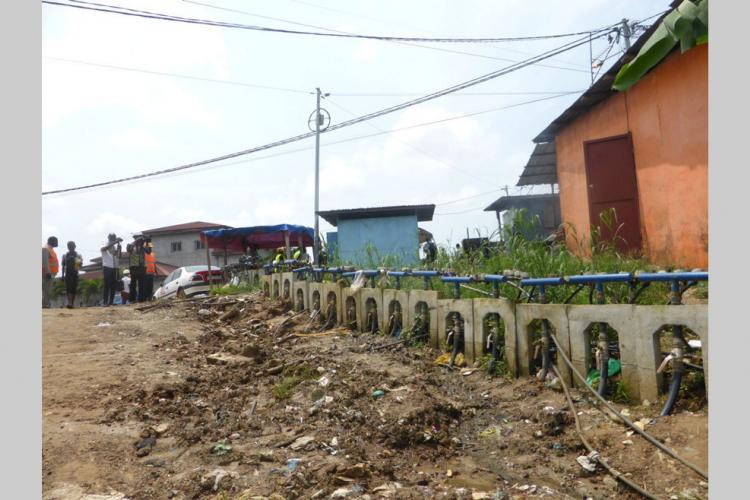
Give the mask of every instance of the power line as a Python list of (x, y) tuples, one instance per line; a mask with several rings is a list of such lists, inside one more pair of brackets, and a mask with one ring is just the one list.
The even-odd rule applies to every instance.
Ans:
[(208, 78), (167, 72), (163, 72), (101, 63), (72, 59), (47, 56), (42, 57), (46, 59), (71, 63), (118, 70), (129, 71), (153, 75), (173, 77), (213, 83), (217, 83), (229, 85), (241, 86), (266, 90), (272, 90), (311, 95), (315, 93), (308, 91), (288, 88), (269, 86), (233, 81)]
[[(82, 60), (49, 56), (43, 56), (44, 59), (110, 69), (135, 72), (159, 76), (166, 76), (206, 82), (254, 88), (265, 90), (272, 90), (309, 95), (314, 95), (315, 92), (304, 90), (264, 85), (235, 81), (209, 78), (170, 72), (164, 72), (126, 66), (115, 65)], [(583, 89), (569, 91), (529, 91), (507, 92), (458, 92), (450, 95), (455, 96), (497, 96), (530, 95), (554, 95), (583, 92)], [(331, 93), (339, 97), (404, 97), (425, 95), (425, 92), (407, 92), (405, 93)]]
[[(397, 138), (396, 140), (400, 142), (415, 151), (427, 157), (448, 167), (449, 168), (483, 182), (492, 182), (475, 175), (475, 174), (459, 168), (445, 161), (402, 139)], [(356, 117), (357, 115), (328, 98), (325, 100), (351, 116)], [(367, 125), (380, 132), (384, 132), (384, 130), (376, 126), (370, 122), (367, 122)]]
[[(367, 16), (360, 14), (332, 8), (300, 0), (289, 0), (292, 2), (328, 11), (342, 14), (353, 17), (357, 17), (368, 20), (386, 24), (395, 24), (425, 32), (441, 36), (447, 36), (447, 35), (429, 30), (393, 21), (388, 21)], [(578, 63), (557, 59), (549, 59), (552, 61), (560, 62), (585, 69), (586, 66)], [(502, 47), (503, 50), (519, 53), (526, 55), (533, 55), (532, 53), (525, 51), (518, 50), (507, 47)]]
[[(592, 37), (587, 36), (568, 43), (517, 64), (512, 65), (424, 96), (337, 124), (333, 124), (326, 129), (326, 133), (379, 117), (459, 91), (519, 70), (535, 63), (577, 47), (589, 42)], [(245, 155), (299, 141), (314, 136), (315, 131), (302, 134), (248, 149), (196, 162), (144, 174), (71, 188), (44, 192), (43, 195), (74, 191), (118, 183), (180, 171)], [(600, 34), (596, 37), (605, 36)]]
[[(280, 18), (271, 17), (236, 9), (232, 9), (205, 3), (188, 0), (183, 0), (183, 2), (190, 3), (218, 10), (226, 11), (261, 18), (274, 20), (294, 25), (314, 28), (345, 35), (357, 35), (350, 32), (292, 21)], [(408, 43), (403, 41), (385, 40), (385, 41), (397, 44), (462, 55), (507, 62), (518, 62), (518, 60), (493, 56), (471, 52), (424, 45), (413, 43)], [(587, 70), (579, 69), (548, 64), (540, 64), (539, 66), (557, 69), (580, 72), (590, 72)], [(526, 52), (527, 56), (530, 53)]]
[[(562, 94), (556, 96), (541, 98), (488, 109), (484, 110), (416, 124), (369, 134), (360, 135), (329, 142), (322, 144), (321, 147), (328, 147), (341, 144), (385, 135), (398, 132), (475, 116), (479, 115), (513, 108), (561, 97), (564, 97), (571, 94)], [(195, 167), (195, 170), (188, 171), (185, 169), (179, 171), (167, 172), (159, 175), (170, 176), (185, 174), (197, 171), (208, 170), (214, 168), (220, 168), (269, 159), (296, 153), (309, 151), (315, 148), (310, 146), (308, 147), (300, 148), (268, 155), (244, 159), (238, 161), (218, 164), (210, 164), (200, 165), (207, 168)], [(48, 194), (59, 194), (77, 190), (57, 190), (42, 193), (43, 195)], [(129, 179), (132, 181), (136, 181), (145, 179), (151, 177), (149, 176)], [(101, 186), (90, 187), (91, 189), (108, 186), (116, 183), (106, 183)]]
[[(457, 96), (495, 96), (528, 95), (558, 95), (582, 92), (584, 90), (539, 91), (529, 91), (507, 92), (458, 92), (450, 95)], [(402, 97), (423, 95), (424, 92), (417, 93), (415, 92), (393, 93), (341, 93), (333, 92), (330, 94), (339, 97)]]
[(179, 22), (249, 30), (301, 35), (348, 38), (368, 39), (386, 41), (394, 41), (444, 43), (491, 43), (525, 41), (545, 40), (595, 34), (608, 30), (619, 23), (593, 30), (558, 34), (512, 37), (478, 38), (467, 37), (463, 38), (435, 38), (373, 35), (333, 33), (292, 30), (253, 25), (248, 25), (204, 19), (191, 18), (134, 9), (113, 5), (103, 4), (78, 0), (70, 0), (76, 3), (65, 3), (48, 0), (42, 0), (42, 3), (88, 10)]

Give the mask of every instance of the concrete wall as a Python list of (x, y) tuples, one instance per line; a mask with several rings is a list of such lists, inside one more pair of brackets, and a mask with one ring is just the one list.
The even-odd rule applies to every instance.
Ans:
[[(295, 281), (294, 288), (306, 285), (309, 309), (314, 291), (320, 293), (322, 308), (325, 312), (327, 295), (330, 291), (337, 295), (337, 323), (342, 324), (346, 317), (346, 298), (353, 297), (357, 310), (357, 323), (360, 331), (366, 331), (367, 304), (369, 298), (377, 305), (380, 332), (384, 334), (389, 317), (388, 306), (391, 300), (401, 301), (405, 329), (413, 324), (416, 306), (420, 301), (427, 304), (430, 317), (430, 344), (437, 348), (445, 340), (446, 318), (452, 312), (460, 313), (464, 321), (464, 356), (470, 366), (483, 356), (483, 321), (488, 314), (497, 313), (503, 320), (505, 331), (505, 359), (512, 374), (519, 377), (531, 377), (530, 363), (533, 352), (531, 326), (535, 320), (547, 320), (564, 353), (572, 362), (577, 371), (586, 377), (590, 363), (590, 338), (588, 331), (593, 323), (604, 322), (617, 332), (621, 359), (622, 377), (632, 398), (637, 401), (643, 400), (656, 401), (659, 395), (660, 376), (655, 372), (662, 359), (659, 335), (665, 325), (682, 325), (694, 331), (701, 339), (706, 382), (708, 382), (708, 305), (662, 306), (612, 305), (515, 304), (504, 299), (439, 299), (436, 291), (412, 290), (408, 292), (395, 289), (363, 288), (356, 292), (335, 283), (323, 283)], [(556, 361), (557, 368), (567, 383), (579, 383), (558, 353)], [(268, 284), (272, 277), (264, 275), (263, 280)]]
[[(197, 265), (206, 265), (206, 252), (205, 248), (196, 249), (196, 242), (200, 241), (200, 232), (195, 232), (158, 235), (152, 235), (152, 241), (157, 261), (179, 267)], [(224, 259), (223, 252), (214, 254), (212, 250), (211, 261), (211, 265), (219, 267), (224, 266)], [(233, 255), (229, 254), (227, 260), (227, 264), (234, 264), (239, 262), (240, 255)], [(172, 252), (171, 245), (174, 242), (181, 242), (181, 251)]]
[(410, 327), (414, 324), (414, 319), (417, 313), (416, 308), (422, 302), (427, 303), (429, 318), (429, 344), (435, 348), (439, 347), (438, 320), (438, 292), (426, 290), (409, 290), (408, 323)]
[(403, 331), (411, 326), (410, 319), (408, 314), (409, 306), (409, 293), (403, 290), (389, 289), (383, 289), (383, 305), (381, 317), (381, 324), (383, 328), (383, 333), (388, 334), (387, 328), (392, 312), (391, 304), (396, 304), (400, 305), (402, 322), (401, 330)]
[[(578, 237), (587, 242), (590, 235), (589, 207), (583, 142), (628, 133), (632, 134), (644, 254), (654, 263), (704, 268), (708, 267), (708, 227), (707, 188), (708, 176), (707, 93), (708, 45), (701, 45), (683, 54), (675, 52), (626, 92), (621, 92), (600, 103), (559, 132), (556, 137), (557, 165), (562, 219), (576, 228)], [(578, 246), (569, 234), (570, 249), (577, 250)]]
[(338, 222), (337, 246), (340, 259), (344, 262), (353, 264), (366, 265), (372, 264), (367, 253), (368, 245), (372, 247), (373, 253), (372, 257), (377, 265), (378, 256), (382, 258), (390, 257), (395, 260), (393, 265), (408, 265), (417, 263), (419, 246), (417, 220), (416, 215), (404, 216), (350, 220), (342, 220)]

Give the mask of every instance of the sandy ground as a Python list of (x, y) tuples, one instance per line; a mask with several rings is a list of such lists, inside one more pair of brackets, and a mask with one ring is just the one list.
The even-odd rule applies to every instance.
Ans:
[[(371, 349), (391, 341), (381, 336), (355, 335), (342, 328), (314, 335), (304, 333), (309, 322), (305, 315), (293, 317), (279, 305), (249, 295), (242, 303), (208, 307), (187, 303), (145, 311), (124, 307), (43, 311), (43, 487), (45, 499), (300, 498), (639, 498), (600, 470), (589, 474), (575, 460), (584, 453), (563, 394), (532, 380), (509, 380), (475, 371), (467, 376), (432, 363), (440, 353), (427, 347)], [(595, 409), (584, 392), (572, 391), (587, 438), (614, 467), (660, 498), (707, 498), (707, 484), (699, 477)], [(707, 409), (689, 412), (683, 407), (674, 416), (657, 419), (658, 404), (648, 407), (627, 407), (632, 419), (654, 419), (645, 429), (696, 465), (707, 468)], [(220, 322), (218, 315), (236, 306), (240, 311), (235, 318)]]

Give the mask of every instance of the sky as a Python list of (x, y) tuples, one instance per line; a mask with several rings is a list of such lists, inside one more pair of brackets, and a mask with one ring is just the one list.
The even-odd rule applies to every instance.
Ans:
[[(497, 70), (575, 39), (494, 43), (404, 43), (281, 34), (154, 20), (44, 4), (42, 10), (42, 191), (72, 187), (164, 169), (255, 147), (309, 131), (308, 118), (315, 108), (315, 87), (330, 95), (321, 101), (333, 124), (398, 104)], [(432, 233), (439, 245), (453, 246), (468, 234), (497, 237), (496, 214), (482, 210), (503, 194), (528, 193), (515, 185), (534, 146), (532, 140), (591, 84), (589, 45), (585, 45), (533, 65), (476, 86), (369, 121), (320, 135), (320, 210), (428, 203), (436, 205), (434, 220), (418, 224)], [(170, 175), (64, 194), (42, 196), (41, 239), (57, 235), (61, 250), (72, 239), (86, 261), (96, 256), (109, 231), (126, 238), (142, 230), (199, 220), (238, 227), (287, 223), (314, 226), (314, 139), (307, 140)], [(508, 37), (580, 32), (613, 24), (623, 19), (644, 19), (668, 8), (668, 0), (574, 0), (559, 3), (541, 0), (465, 1), (222, 0), (188, 1), (107, 0), (108, 4), (180, 16), (278, 28), (394, 36), (443, 37)], [(604, 38), (591, 43), (593, 58), (604, 58), (610, 43)], [(494, 111), (384, 134), (377, 133), (488, 110)], [(320, 218), (321, 233), (336, 230)], [(625, 48), (622, 43), (611, 48), (610, 56)], [(601, 71), (618, 59), (612, 56)], [(548, 185), (534, 192), (549, 192)]]

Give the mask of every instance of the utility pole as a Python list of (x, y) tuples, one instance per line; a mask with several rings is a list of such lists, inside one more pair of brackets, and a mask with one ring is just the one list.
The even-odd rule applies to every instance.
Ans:
[(631, 46), (630, 42), (630, 38), (632, 34), (630, 27), (628, 23), (628, 19), (623, 18), (621, 22), (621, 27), (626, 49), (627, 51)]
[(318, 214), (319, 208), (319, 160), (320, 138), (320, 127), (321, 123), (320, 107), (321, 93), (320, 88), (316, 88), (317, 104), (315, 114), (316, 139), (315, 160), (315, 193), (314, 208), (315, 212), (314, 231), (314, 241), (313, 256), (315, 266), (319, 263), (320, 240), (319, 237), (319, 218)]
[[(319, 261), (318, 255), (320, 250), (321, 244), (319, 236), (319, 219), (318, 215), (319, 207), (319, 167), (320, 145), (320, 133), (325, 131), (330, 124), (330, 115), (327, 110), (321, 108), (321, 99), (331, 95), (328, 93), (322, 94), (320, 88), (316, 88), (316, 108), (308, 119), (308, 128), (316, 133), (315, 162), (315, 187), (314, 228), (313, 251), (313, 263), (317, 265)], [(311, 126), (313, 118), (315, 122), (315, 127)]]

